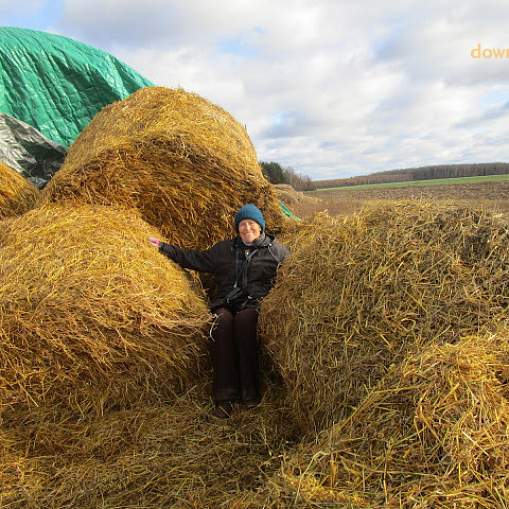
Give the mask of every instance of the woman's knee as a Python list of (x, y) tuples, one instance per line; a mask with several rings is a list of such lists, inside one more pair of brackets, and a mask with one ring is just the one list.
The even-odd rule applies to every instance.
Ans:
[(214, 311), (215, 319), (212, 328), (211, 334), (212, 338), (217, 341), (222, 340), (226, 340), (231, 337), (232, 332), (233, 328), (234, 318), (232, 313), (228, 309), (224, 308), (220, 308)]
[(214, 311), (214, 315), (216, 316), (215, 321), (215, 326), (219, 326), (223, 323), (230, 323), (232, 322), (234, 317), (233, 314), (226, 308), (222, 307), (215, 310)]
[(258, 320), (258, 310), (254, 308), (245, 308), (237, 313), (234, 318), (235, 324), (240, 326), (244, 325), (245, 326), (249, 326), (256, 325)]

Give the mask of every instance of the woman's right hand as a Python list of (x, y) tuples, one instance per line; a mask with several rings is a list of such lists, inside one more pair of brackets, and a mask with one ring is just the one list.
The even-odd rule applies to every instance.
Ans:
[(153, 246), (158, 247), (159, 247), (160, 243), (159, 239), (158, 239), (154, 237), (148, 237), (148, 240)]

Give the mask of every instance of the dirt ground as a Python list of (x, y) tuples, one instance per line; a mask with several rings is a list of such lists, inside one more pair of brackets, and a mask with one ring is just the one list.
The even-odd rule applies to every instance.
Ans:
[(405, 199), (426, 201), (431, 200), (483, 208), (500, 212), (509, 212), (509, 181), (502, 182), (490, 182), (474, 184), (458, 184), (423, 186), (396, 188), (360, 189), (319, 191), (300, 193), (301, 198), (288, 205), (289, 209), (297, 216), (303, 218), (314, 213), (326, 210), (331, 214), (335, 215), (347, 213), (358, 209), (370, 202), (401, 200)]

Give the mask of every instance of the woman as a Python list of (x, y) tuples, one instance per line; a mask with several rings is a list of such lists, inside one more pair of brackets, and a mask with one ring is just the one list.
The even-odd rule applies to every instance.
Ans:
[(241, 208), (235, 216), (234, 226), (238, 235), (235, 239), (221, 241), (204, 251), (182, 249), (162, 242), (149, 236), (149, 241), (164, 254), (183, 268), (213, 273), (217, 287), (217, 297), (211, 305), (211, 312), (217, 316), (209, 346), (213, 370), (213, 394), (215, 402), (214, 415), (219, 418), (228, 418), (232, 412), (234, 403), (240, 399), (248, 408), (253, 408), (260, 403), (259, 370), (257, 330), (258, 313), (261, 299), (267, 295), (273, 285), (278, 267), (290, 253), (285, 246), (277, 242), (274, 236), (265, 233), (265, 221), (261, 212), (254, 204), (248, 204)]

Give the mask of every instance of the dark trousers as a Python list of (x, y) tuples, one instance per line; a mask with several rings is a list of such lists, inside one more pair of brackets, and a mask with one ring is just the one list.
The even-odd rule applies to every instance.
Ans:
[(258, 310), (250, 308), (246, 308), (234, 314), (225, 308), (220, 308), (214, 311), (217, 316), (217, 320), (212, 330), (212, 337), (209, 346), (213, 370), (213, 394), (216, 401), (235, 400), (240, 397), (243, 401), (253, 400), (259, 398), (259, 368), (257, 330)]

